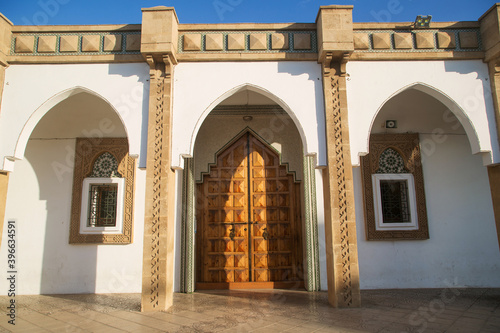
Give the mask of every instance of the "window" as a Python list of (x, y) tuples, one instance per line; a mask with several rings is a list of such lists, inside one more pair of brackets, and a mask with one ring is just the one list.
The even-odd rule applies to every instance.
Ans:
[(375, 134), (370, 137), (370, 154), (362, 158), (363, 183), (365, 202), (366, 234), (368, 240), (399, 239), (429, 239), (426, 211), (418, 134)]
[(75, 155), (75, 166), (73, 186), (73, 193), (72, 216), (70, 235), (70, 243), (87, 243), (126, 244), (132, 242), (132, 227), (133, 193), (135, 162), (128, 154), (128, 145), (126, 139), (118, 138), (84, 138), (77, 139)]
[(123, 233), (123, 212), (124, 192), (125, 180), (122, 178), (86, 178), (83, 182), (80, 227), (80, 234), (94, 234)]

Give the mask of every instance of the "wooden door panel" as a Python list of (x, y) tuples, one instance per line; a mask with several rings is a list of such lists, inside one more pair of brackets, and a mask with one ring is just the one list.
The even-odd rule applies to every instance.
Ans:
[(279, 155), (249, 133), (239, 139), (218, 156), (216, 165), (211, 166), (209, 174), (205, 175), (203, 184), (198, 185), (199, 193), (197, 202), (198, 240), (200, 264), (198, 281), (202, 283), (241, 283), (252, 282), (256, 283), (290, 281), (300, 278), (293, 272), (302, 270), (293, 267), (302, 265), (300, 237), (298, 235), (300, 223), (297, 203), (295, 203), (296, 193), (292, 175), (288, 174), (285, 166), (280, 165)]

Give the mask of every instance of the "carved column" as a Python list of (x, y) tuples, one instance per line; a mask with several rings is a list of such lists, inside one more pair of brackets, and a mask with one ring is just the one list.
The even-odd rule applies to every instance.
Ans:
[(172, 65), (170, 57), (165, 55), (161, 61), (157, 61), (150, 55), (148, 61), (150, 68), (150, 88), (148, 134), (148, 147), (146, 181), (145, 223), (143, 263), (142, 311), (159, 311), (168, 309), (173, 303), (174, 249), (175, 180), (175, 172), (170, 168), (171, 162), (171, 121), (172, 117), (171, 106), (172, 76), (171, 78)]
[(350, 155), (347, 114), (347, 103), (345, 73), (341, 72), (342, 63), (332, 61), (330, 53), (323, 64), (323, 78), (325, 102), (325, 111), (328, 163), (328, 167), (324, 169), (323, 181), (324, 185), (326, 245), (329, 303), (336, 307), (360, 307), (359, 270), (358, 265), (357, 244), (354, 203), (352, 166)]
[(172, 100), (173, 70), (176, 60), (178, 25), (178, 20), (173, 8), (165, 7), (156, 7), (142, 10), (143, 14), (141, 36), (141, 51), (150, 67), (150, 87), (147, 150), (146, 193), (145, 207), (142, 296), (141, 311), (160, 311), (168, 309), (173, 302), (174, 258), (175, 206), (175, 172), (171, 169), (172, 119)]
[(325, 106), (326, 135), (327, 147), (327, 159), (328, 165), (323, 172), (325, 215), (325, 241), (327, 264), (328, 294), (330, 304), (336, 307), (360, 307), (359, 271), (358, 263), (354, 200), (352, 167), (350, 154), (345, 69), (347, 58), (354, 51), (352, 13), (353, 6), (322, 6), (318, 15), (317, 22), (319, 45), (319, 61), (322, 65)]

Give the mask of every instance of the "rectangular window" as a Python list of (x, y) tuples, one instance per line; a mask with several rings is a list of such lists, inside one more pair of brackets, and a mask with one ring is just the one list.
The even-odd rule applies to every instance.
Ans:
[(95, 178), (89, 177), (84, 179), (82, 186), (82, 200), (81, 204), (82, 210), (80, 225), (80, 234), (113, 234), (123, 232), (124, 194), (125, 178)]
[(117, 198), (118, 184), (92, 184), (90, 187), (89, 199), (88, 227), (116, 227), (116, 220)]
[(411, 223), (411, 217), (408, 188), (408, 180), (380, 180), (381, 210), (382, 208), (383, 223)]
[(414, 230), (418, 229), (418, 224), (416, 206), (414, 179), (412, 174), (372, 174), (373, 195), (375, 214), (376, 230)]

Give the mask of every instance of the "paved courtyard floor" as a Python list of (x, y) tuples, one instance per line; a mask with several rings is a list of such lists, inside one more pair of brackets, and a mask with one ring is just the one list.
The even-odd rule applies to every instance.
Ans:
[(9, 298), (5, 296), (0, 297), (0, 332), (196, 332), (398, 332), (500, 332), (500, 289), (417, 289), (411, 290), (362, 290), (362, 307), (351, 309), (335, 309), (329, 306), (326, 292), (309, 293), (304, 291), (266, 290), (246, 291), (209, 291), (190, 294), (175, 294), (173, 307), (166, 312), (140, 313), (140, 294), (64, 295), (16, 296), (15, 326), (9, 324)]

